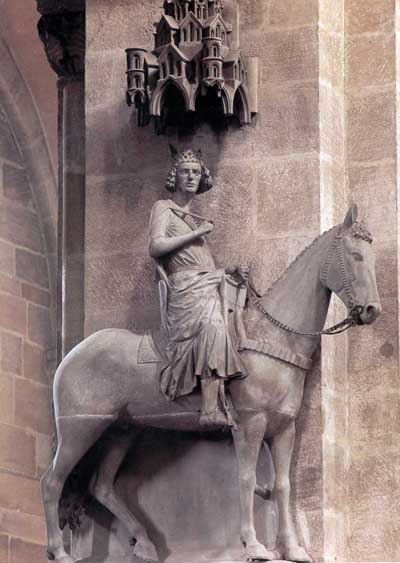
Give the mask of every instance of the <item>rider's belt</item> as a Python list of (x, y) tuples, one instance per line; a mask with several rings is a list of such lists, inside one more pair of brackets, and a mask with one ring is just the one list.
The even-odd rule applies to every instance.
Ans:
[(312, 365), (312, 360), (301, 355), (280, 347), (272, 343), (265, 341), (246, 338), (239, 341), (238, 349), (256, 351), (276, 358), (305, 370), (309, 370)]

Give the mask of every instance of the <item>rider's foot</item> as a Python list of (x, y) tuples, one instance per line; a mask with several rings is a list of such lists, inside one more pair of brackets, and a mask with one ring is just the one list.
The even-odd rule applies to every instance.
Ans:
[(210, 412), (202, 412), (201, 416), (199, 421), (201, 426), (205, 426), (216, 427), (214, 426), (223, 427), (230, 427), (233, 425), (230, 425), (225, 414), (219, 409), (215, 409), (214, 411)]

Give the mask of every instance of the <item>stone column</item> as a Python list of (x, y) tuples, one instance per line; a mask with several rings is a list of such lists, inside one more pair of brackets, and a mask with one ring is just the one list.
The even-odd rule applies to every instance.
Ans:
[(38, 10), (42, 15), (38, 23), (39, 36), (43, 43), (49, 63), (58, 76), (59, 102), (59, 216), (58, 239), (58, 288), (57, 292), (58, 326), (57, 350), (58, 362), (79, 342), (83, 339), (84, 321), (84, 255), (85, 191), (85, 137), (84, 82), (85, 26), (84, 0), (70, 2), (38, 0)]

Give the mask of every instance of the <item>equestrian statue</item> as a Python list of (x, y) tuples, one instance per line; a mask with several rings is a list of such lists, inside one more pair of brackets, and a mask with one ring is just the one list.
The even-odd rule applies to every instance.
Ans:
[[(58, 443), (54, 459), (41, 481), (48, 536), (48, 558), (58, 563), (76, 563), (65, 550), (59, 524), (60, 508), (65, 483), (95, 444), (110, 431), (119, 439), (109, 440), (90, 484), (90, 494), (126, 526), (136, 557), (153, 562), (159, 561), (156, 549), (141, 522), (114, 490), (115, 477), (135, 438), (147, 427), (186, 431), (197, 431), (227, 429), (232, 432), (238, 465), (240, 508), (240, 538), (247, 561), (266, 561), (279, 559), (310, 563), (311, 557), (299, 543), (290, 509), (290, 467), (295, 437), (295, 422), (301, 406), (305, 379), (322, 334), (334, 334), (355, 325), (368, 325), (377, 318), (381, 310), (375, 276), (372, 236), (362, 222), (357, 222), (357, 206), (350, 207), (343, 222), (319, 236), (302, 252), (264, 295), (258, 293), (248, 269), (236, 265), (217, 270), (205, 237), (213, 228), (213, 223), (192, 212), (191, 205), (195, 197), (213, 187), (211, 177), (199, 152), (175, 152), (167, 184), (170, 197), (155, 203), (151, 215), (149, 233), (149, 254), (155, 261), (159, 282), (162, 327), (150, 334), (110, 328), (96, 332), (77, 345), (60, 363), (54, 378), (54, 404)], [(273, 496), (278, 506), (278, 533), (274, 550), (268, 550), (256, 537), (253, 514), (254, 494), (261, 491), (256, 482), (256, 466), (261, 446), (267, 438), (272, 443), (271, 452), (275, 473)], [(245, 300), (242, 293), (247, 294), (247, 308), (256, 308), (259, 315), (267, 319), (267, 327), (256, 339), (247, 337), (242, 316)], [(324, 331), (332, 291), (342, 300), (348, 311), (347, 319)], [(140, 362), (140, 355), (146, 342), (159, 354), (160, 362)]]

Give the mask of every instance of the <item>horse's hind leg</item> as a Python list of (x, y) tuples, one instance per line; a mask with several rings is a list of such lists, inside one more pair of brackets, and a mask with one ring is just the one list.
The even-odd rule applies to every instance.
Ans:
[(131, 537), (135, 555), (147, 561), (158, 561), (158, 557), (154, 545), (149, 539), (146, 531), (144, 527), (135, 517), (124, 502), (115, 492), (114, 484), (116, 475), (134, 439), (140, 431), (134, 429), (128, 432), (124, 432), (116, 437), (113, 433), (112, 439), (107, 444), (107, 449), (105, 455), (102, 460), (97, 473), (91, 483), (90, 488), (91, 493), (96, 499), (113, 513), (126, 527)]
[(282, 559), (299, 562), (311, 562), (312, 558), (307, 553), (299, 544), (293, 520), (290, 511), (290, 467), (294, 445), (295, 433), (295, 424), (293, 420), (284, 431), (273, 438), (271, 452), (273, 460), (275, 472), (275, 481), (273, 493), (273, 498), (277, 501), (279, 517), (279, 528), (276, 547), (280, 554)]
[(59, 525), (59, 503), (65, 482), (68, 476), (78, 462), (113, 420), (102, 417), (92, 417), (88, 418), (78, 417), (64, 417), (57, 420), (58, 444), (56, 455), (54, 460), (42, 478), (41, 483), (42, 496), (46, 520), (48, 540), (48, 558), (58, 563), (74, 563), (73, 559), (65, 552)]

